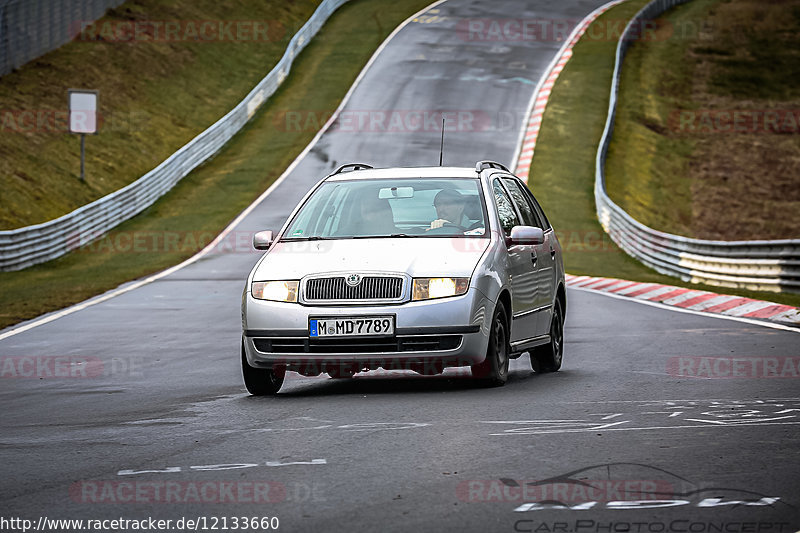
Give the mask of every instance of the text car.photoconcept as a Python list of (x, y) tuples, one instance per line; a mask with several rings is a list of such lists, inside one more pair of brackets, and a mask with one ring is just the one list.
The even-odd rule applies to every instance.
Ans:
[(529, 352), (532, 367), (539, 371), (555, 371), (561, 368), (566, 297), (560, 242), (540, 206), (525, 184), (499, 163), (481, 160), (474, 168), (434, 167), (376, 169), (364, 164), (346, 164), (319, 182), (300, 202), (276, 236), (267, 230), (254, 235), (254, 247), (266, 251), (249, 274), (242, 298), (242, 372), (247, 390), (254, 395), (274, 394), (281, 388), (287, 370), (311, 377), (323, 373), (339, 378), (370, 370), (412, 370), (424, 375), (442, 373), (446, 367), (471, 367), (471, 375), (483, 385), (503, 385), (508, 377), (509, 360)]

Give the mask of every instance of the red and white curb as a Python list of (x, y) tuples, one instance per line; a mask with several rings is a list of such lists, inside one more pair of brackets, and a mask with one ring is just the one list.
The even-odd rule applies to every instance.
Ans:
[(740, 318), (764, 320), (781, 324), (800, 327), (800, 309), (786, 305), (740, 297), (653, 283), (633, 282), (619, 279), (587, 276), (577, 276), (566, 274), (566, 283), (568, 287), (594, 291), (677, 307), (685, 310)]
[(621, 3), (626, 0), (614, 0), (597, 9), (584, 18), (572, 32), (543, 76), (535, 92), (528, 110), (529, 117), (514, 170), (515, 175), (527, 183), (535, 147), (544, 113), (553, 87), (558, 77), (573, 54), (572, 49), (584, 34), (591, 23), (605, 11)]

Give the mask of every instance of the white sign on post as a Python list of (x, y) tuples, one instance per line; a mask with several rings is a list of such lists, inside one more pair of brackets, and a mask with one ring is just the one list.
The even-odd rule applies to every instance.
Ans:
[(80, 179), (85, 181), (85, 134), (97, 134), (97, 91), (76, 89), (68, 89), (69, 116), (69, 132), (80, 134), (81, 144)]
[(69, 128), (71, 133), (94, 134), (97, 132), (97, 91), (70, 89), (68, 90), (69, 100)]

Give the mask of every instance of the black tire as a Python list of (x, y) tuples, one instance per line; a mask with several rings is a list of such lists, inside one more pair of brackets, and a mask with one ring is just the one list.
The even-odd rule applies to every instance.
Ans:
[(532, 370), (539, 372), (553, 372), (557, 371), (561, 368), (563, 356), (563, 331), (564, 317), (560, 300), (555, 300), (549, 333), (551, 338), (550, 343), (535, 348), (530, 354)]
[(243, 380), (247, 390), (250, 394), (256, 396), (273, 395), (277, 393), (283, 384), (285, 376), (285, 368), (281, 367), (276, 367), (272, 369), (261, 369), (250, 366), (247, 360), (244, 349), (244, 344), (242, 344), (241, 351), (241, 360)]
[(471, 367), (473, 377), (479, 380), (482, 386), (501, 386), (505, 384), (508, 378), (509, 360), (509, 347), (508, 326), (505, 309), (499, 302), (494, 312), (485, 361)]

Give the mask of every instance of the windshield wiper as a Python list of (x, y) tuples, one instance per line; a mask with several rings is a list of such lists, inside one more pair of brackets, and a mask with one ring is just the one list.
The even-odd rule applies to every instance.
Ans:
[(348, 237), (354, 239), (362, 239), (383, 238), (410, 238), (420, 236), (418, 235), (412, 235), (404, 233), (395, 233), (387, 235), (363, 235)]
[(395, 238), (410, 238), (424, 236), (422, 235), (399, 233), (395, 233), (387, 235), (365, 235), (347, 236), (325, 237), (316, 236), (302, 237), (290, 237), (281, 239), (280, 242), (316, 241), (323, 240), (340, 240), (363, 239)]
[(328, 240), (332, 240), (336, 238), (327, 237), (313, 236), (307, 237), (294, 237), (284, 238), (279, 242), (288, 242), (307, 241)]

